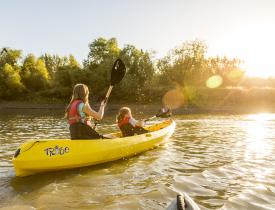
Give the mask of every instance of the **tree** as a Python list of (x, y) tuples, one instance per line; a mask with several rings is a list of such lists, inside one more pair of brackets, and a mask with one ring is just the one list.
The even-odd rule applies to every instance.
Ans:
[(79, 63), (77, 61), (74, 56), (70, 54), (68, 60), (68, 66), (71, 68), (76, 68), (80, 69), (81, 67)]
[(242, 80), (243, 80), (245, 73), (240, 67), (241, 60), (237, 59), (233, 58), (234, 59), (229, 59), (226, 57), (220, 58), (222, 57), (211, 57), (207, 60), (208, 62), (208, 71), (209, 75), (214, 74), (220, 75), (223, 79), (223, 86), (235, 86), (239, 85)]
[(53, 79), (55, 74), (57, 71), (59, 67), (64, 66), (68, 63), (68, 58), (66, 57), (61, 57), (57, 55), (51, 55), (46, 53), (39, 58), (43, 59), (44, 62), (51, 78)]
[(25, 88), (21, 81), (20, 74), (19, 76), (20, 67), (18, 63), (23, 53), (19, 50), (7, 49), (7, 50), (0, 54), (0, 96), (4, 97), (5, 98), (14, 98), (21, 94), (23, 92), (24, 92)]
[(69, 57), (64, 57), (67, 62), (63, 65), (58, 67), (55, 73), (54, 78), (54, 84), (56, 88), (61, 87), (71, 88), (73, 86), (78, 83), (84, 82), (84, 84), (87, 80), (86, 77), (86, 73), (82, 70), (80, 65), (74, 57), (73, 55), (69, 55)]
[(184, 44), (179, 48), (174, 49), (172, 56), (173, 68), (169, 69), (171, 73), (169, 77), (172, 81), (175, 81), (180, 84), (183, 85), (187, 84), (188, 85), (199, 85), (203, 82), (204, 78), (202, 78), (203, 71), (205, 70), (205, 63), (206, 65), (205, 55), (207, 48), (205, 43), (201, 41), (197, 40), (194, 41), (182, 43)]
[(97, 39), (96, 39), (91, 43), (89, 44), (89, 48), (90, 50), (88, 55), (88, 59), (84, 61), (84, 66), (88, 66), (93, 67), (101, 64), (107, 60), (111, 59), (113, 60), (119, 55), (120, 49), (118, 48), (118, 44), (116, 38), (112, 38), (108, 40), (101, 37)]
[(109, 85), (110, 71), (115, 60), (119, 55), (120, 51), (117, 41), (114, 37), (108, 40), (103, 38), (99, 38), (95, 40), (89, 45), (90, 51), (88, 57), (88, 59), (84, 61), (84, 70), (87, 71), (87, 75), (89, 79), (89, 81), (88, 85), (89, 85), (92, 92), (101, 94), (100, 93), (101, 91)]
[(156, 69), (157, 73), (156, 76), (159, 84), (163, 86), (169, 86), (173, 83), (170, 83), (174, 80), (173, 79), (170, 74), (171, 74), (172, 68), (173, 68), (173, 64), (172, 60), (171, 55), (166, 55), (166, 56), (158, 60), (156, 64), (157, 70)]
[(9, 64), (13, 67), (18, 66), (18, 62), (21, 58), (22, 56), (22, 52), (21, 50), (17, 50), (9, 49), (8, 47), (7, 51), (0, 54), (0, 68), (5, 66), (5, 64)]
[(11, 64), (6, 63), (2, 69), (0, 69), (0, 94), (2, 97), (9, 98), (15, 98), (23, 92), (25, 91), (25, 86), (22, 84), (20, 76), (18, 70), (13, 68)]
[(144, 91), (151, 87), (150, 85), (154, 75), (155, 71), (153, 63), (151, 59), (151, 54), (142, 50), (138, 49), (132, 45), (126, 45), (122, 50), (120, 56), (125, 63), (128, 70), (126, 75), (122, 82), (120, 92), (121, 90), (122, 95), (126, 95), (126, 96), (136, 100), (144, 100), (145, 98)]
[(30, 90), (34, 91), (45, 90), (49, 85), (50, 79), (49, 74), (44, 61), (40, 58), (36, 59), (34, 55), (30, 54), (25, 59), (23, 63), (21, 74), (22, 79), (25, 86)]

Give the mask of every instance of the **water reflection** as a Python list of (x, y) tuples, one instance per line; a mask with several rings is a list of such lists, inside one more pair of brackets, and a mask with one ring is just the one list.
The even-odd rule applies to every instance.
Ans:
[[(186, 191), (203, 209), (275, 209), (275, 203), (275, 155), (275, 143), (274, 139), (275, 133), (275, 115), (271, 114), (247, 115), (198, 115), (178, 116), (174, 117), (177, 124), (176, 131), (170, 141), (158, 148), (125, 160), (121, 160), (97, 166), (50, 173), (23, 178), (14, 177), (11, 160), (13, 153), (19, 144), (30, 138), (68, 138), (69, 134), (66, 122), (62, 119), (63, 113), (59, 115), (46, 113), (48, 114), (22, 115), (11, 114), (0, 117), (0, 208), (29, 209), (33, 208), (40, 209), (164, 209), (178, 192)], [(98, 126), (100, 132), (107, 133), (117, 129), (112, 116)]]
[(271, 154), (272, 150), (270, 150), (271, 146), (268, 141), (267, 137), (271, 131), (269, 130), (267, 121), (275, 119), (274, 115), (265, 113), (250, 115), (249, 116), (248, 114), (247, 119), (252, 121), (247, 121), (246, 129), (247, 135), (246, 140), (245, 138), (246, 149), (246, 153), (245, 155), (246, 159), (259, 159)]

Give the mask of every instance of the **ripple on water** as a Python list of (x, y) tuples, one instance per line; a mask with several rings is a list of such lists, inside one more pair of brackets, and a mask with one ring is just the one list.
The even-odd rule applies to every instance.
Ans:
[[(275, 130), (275, 115), (265, 116), (258, 119), (256, 115), (199, 115), (177, 116), (176, 120), (177, 126), (176, 131), (170, 141), (155, 149), (131, 158), (91, 167), (82, 168), (73, 170), (56, 172), (21, 178), (15, 178), (12, 166), (11, 159), (18, 145), (28, 139), (53, 138), (69, 138), (68, 127), (60, 114), (57, 118), (53, 115), (49, 116), (33, 115), (5, 115), (0, 117), (0, 165), (0, 209), (120, 209), (165, 209), (174, 198), (177, 193), (186, 192), (204, 209), (275, 209), (275, 165), (275, 144), (274, 140)], [(118, 130), (111, 117), (97, 127), (102, 132), (108, 132)], [(258, 129), (263, 133), (259, 135), (252, 131)]]

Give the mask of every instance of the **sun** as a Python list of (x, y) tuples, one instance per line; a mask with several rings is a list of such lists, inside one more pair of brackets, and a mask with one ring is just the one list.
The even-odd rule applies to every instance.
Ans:
[[(247, 50), (244, 50), (242, 53), (243, 62), (242, 67), (245, 71), (247, 75), (247, 76), (258, 77), (266, 78), (269, 77), (275, 77), (275, 65), (272, 57), (274, 53), (273, 50), (272, 46), (269, 44), (270, 40), (265, 40), (264, 36), (259, 34), (249, 35), (251, 33), (247, 33), (242, 39), (247, 39), (247, 46)], [(249, 44), (253, 46), (248, 47)], [(259, 40), (259, 37), (261, 37), (261, 40)]]
[(247, 76), (254, 77), (268, 78), (269, 77), (275, 77), (275, 67), (272, 67), (273, 64), (268, 64), (267, 61), (263, 58), (258, 57), (257, 60), (254, 60), (252, 55), (250, 59), (249, 59), (241, 65), (241, 68), (244, 69), (245, 72)]
[(225, 31), (225, 35), (219, 40), (220, 48), (223, 48), (224, 54), (232, 58), (237, 58), (242, 61), (241, 68), (245, 71), (247, 76), (267, 78), (268, 77), (275, 77), (275, 64), (274, 60), (275, 38), (275, 29), (271, 20), (264, 22), (260, 21), (256, 21), (248, 23), (242, 23), (234, 25), (231, 29), (233, 31)]

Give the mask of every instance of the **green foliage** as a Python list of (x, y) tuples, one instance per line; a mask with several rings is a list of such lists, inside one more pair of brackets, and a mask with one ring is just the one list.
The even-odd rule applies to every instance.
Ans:
[(0, 68), (2, 68), (6, 65), (4, 64), (9, 64), (13, 67), (17, 66), (18, 64), (18, 62), (22, 55), (22, 51), (20, 50), (15, 50), (7, 48), (8, 52), (4, 52), (1, 54), (0, 55)]
[(44, 60), (40, 58), (36, 59), (34, 55), (30, 54), (25, 59), (23, 63), (21, 74), (22, 80), (24, 84), (29, 90), (34, 91), (45, 90), (48, 86), (49, 88), (50, 79), (48, 71), (45, 64)]
[(85, 76), (90, 79), (89, 80), (87, 84), (88, 84), (90, 88), (92, 93), (98, 93), (103, 94), (100, 92), (109, 85), (110, 71), (115, 60), (119, 55), (120, 51), (117, 41), (114, 37), (108, 40), (103, 38), (99, 38), (95, 40), (89, 45), (89, 47), (90, 51), (87, 60), (84, 61), (84, 66)]
[[(205, 73), (207, 60), (205, 59), (205, 55), (207, 48), (204, 42), (197, 40), (194, 41), (183, 43), (181, 47), (175, 48), (170, 55), (167, 56), (162, 59), (160, 59), (157, 65), (162, 75), (162, 81), (165, 85), (165, 83), (175, 82), (183, 86), (186, 85), (200, 85), (203, 81), (202, 74)], [(166, 82), (165, 80), (166, 77)]]
[(46, 53), (39, 58), (43, 59), (44, 62), (51, 78), (53, 78), (59, 67), (67, 65), (68, 59), (67, 57), (61, 57), (57, 55), (51, 55)]
[(99, 38), (90, 43), (89, 46), (90, 51), (88, 55), (88, 59), (84, 61), (84, 65), (87, 67), (91, 67), (92, 68), (102, 64), (103, 63), (107, 61), (105, 60), (114, 60), (119, 54), (120, 49), (118, 48), (118, 44), (116, 38), (112, 38), (108, 40), (103, 38)]
[(3, 98), (10, 99), (14, 99), (18, 96), (20, 95), (26, 90), (24, 85), (22, 84), (20, 75), (19, 74), (20, 68), (18, 64), (19, 60), (21, 57), (22, 53), (20, 50), (16, 50), (8, 49), (8, 52), (3, 52), (0, 56), (0, 97)]
[(4, 98), (9, 98), (13, 99), (15, 98), (23, 92), (25, 91), (25, 87), (24, 86), (21, 82), (21, 79), (18, 70), (14, 69), (11, 64), (6, 63), (2, 69), (1, 67), (0, 76), (0, 96), (2, 96)]
[(174, 82), (183, 86), (192, 86), (201, 87), (205, 86), (205, 83), (210, 76), (217, 74), (223, 77), (224, 81), (223, 86), (236, 85), (243, 79), (244, 73), (240, 68), (240, 60), (236, 59), (231, 60), (225, 57), (222, 58), (218, 57), (212, 57), (206, 58), (206, 53), (207, 48), (204, 42), (196, 40), (192, 42), (186, 42), (180, 47), (174, 49), (171, 54), (168, 55), (158, 61), (157, 66), (160, 73), (160, 82), (164, 85), (168, 85), (169, 83)]
[(130, 96), (130, 99), (134, 101), (142, 101), (146, 100), (146, 96), (143, 92), (150, 87), (150, 82), (152, 81), (155, 71), (153, 63), (151, 58), (151, 54), (149, 52), (145, 52), (136, 48), (132, 45), (126, 45), (122, 50), (120, 56), (125, 63), (127, 67), (127, 73), (120, 87), (120, 91), (122, 94)]
[[(105, 95), (110, 79), (110, 71), (114, 62), (118, 57), (122, 59), (127, 67), (127, 71), (126, 75), (120, 84), (115, 87), (112, 94), (112, 99), (118, 101), (144, 102), (161, 101), (162, 96), (169, 90), (179, 85), (183, 88), (184, 93), (190, 105), (197, 106), (210, 95), (211, 90), (205, 86), (207, 79), (214, 75), (219, 75), (223, 78), (223, 82), (219, 88), (224, 88), (228, 86), (237, 86), (242, 85), (251, 86), (256, 85), (254, 81), (244, 79), (244, 73), (240, 68), (240, 60), (216, 57), (206, 57), (207, 47), (204, 42), (199, 40), (184, 42), (181, 46), (174, 49), (166, 56), (154, 62), (152, 53), (138, 48), (130, 44), (120, 48), (115, 38), (106, 39), (101, 37), (92, 41), (89, 45), (89, 51), (87, 59), (83, 61), (83, 66), (79, 64), (73, 55), (64, 56), (45, 54), (37, 58), (31, 54), (22, 59), (22, 52), (19, 50), (10, 49), (0, 55), (0, 97), (12, 99), (26, 93), (30, 96), (51, 98), (68, 99), (71, 94), (73, 86), (78, 83), (84, 83), (88, 85), (92, 96), (96, 97)], [(269, 84), (275, 86), (274, 80), (270, 80)]]
[(82, 67), (80, 65), (77, 61), (73, 55), (69, 55), (68, 62), (68, 68), (80, 69)]

